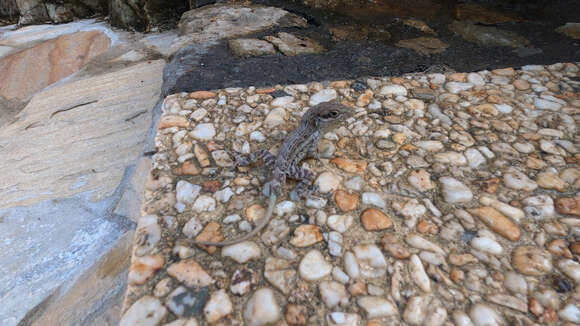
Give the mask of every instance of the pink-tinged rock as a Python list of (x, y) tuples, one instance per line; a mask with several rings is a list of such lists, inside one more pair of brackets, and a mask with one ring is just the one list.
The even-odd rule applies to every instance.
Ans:
[(213, 278), (207, 273), (199, 263), (192, 259), (183, 260), (173, 264), (166, 269), (168, 274), (189, 287), (200, 287), (207, 286), (215, 282)]
[(162, 255), (153, 255), (149, 256), (139, 257), (135, 256), (132, 261), (128, 277), (129, 284), (143, 284), (153, 277), (158, 270), (164, 266), (165, 260)]
[(9, 99), (24, 101), (29, 99), (36, 92), (78, 71), (92, 59), (106, 51), (111, 44), (111, 40), (103, 33), (99, 31), (88, 31), (65, 35), (44, 42), (25, 50), (21, 51), (0, 59), (0, 96)]
[(478, 216), (482, 222), (495, 232), (512, 241), (518, 241), (521, 235), (521, 231), (518, 226), (498, 211), (491, 207), (486, 206), (482, 207), (468, 210), (471, 214)]

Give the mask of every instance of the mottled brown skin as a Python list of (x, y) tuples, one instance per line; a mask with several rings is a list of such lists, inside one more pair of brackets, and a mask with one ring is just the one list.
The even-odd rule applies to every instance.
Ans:
[(316, 150), (320, 138), (327, 132), (335, 128), (354, 114), (354, 110), (336, 101), (332, 101), (319, 104), (308, 110), (303, 116), (298, 127), (290, 133), (282, 145), (277, 156), (273, 155), (267, 150), (261, 150), (253, 153), (246, 157), (237, 158), (237, 165), (244, 166), (262, 159), (267, 167), (272, 171), (272, 178), (269, 186), (270, 192), (268, 209), (265, 216), (252, 231), (241, 237), (223, 242), (215, 242), (193, 241), (197, 245), (224, 246), (236, 244), (251, 238), (261, 231), (270, 221), (277, 201), (277, 197), (281, 194), (287, 178), (300, 180), (296, 190), (301, 197), (307, 197), (314, 189), (308, 189), (314, 178), (314, 173), (297, 165), (306, 157), (318, 158)]

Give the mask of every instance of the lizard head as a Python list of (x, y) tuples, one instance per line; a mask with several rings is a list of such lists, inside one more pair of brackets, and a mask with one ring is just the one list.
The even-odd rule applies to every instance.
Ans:
[(342, 104), (337, 101), (329, 101), (331, 102), (326, 102), (316, 105), (306, 112), (305, 117), (310, 120), (315, 120), (318, 128), (324, 131), (329, 131), (335, 128), (347, 119), (354, 115), (354, 110)]

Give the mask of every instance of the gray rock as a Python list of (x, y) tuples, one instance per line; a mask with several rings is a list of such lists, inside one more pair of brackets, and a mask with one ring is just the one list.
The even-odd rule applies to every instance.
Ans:
[(275, 54), (276, 50), (272, 44), (266, 41), (255, 39), (236, 39), (234, 40), (230, 40), (229, 43), (230, 48), (234, 55), (241, 57), (261, 56), (271, 54)]
[(516, 48), (519, 47), (524, 46), (530, 43), (527, 39), (513, 32), (499, 29), (495, 27), (488, 27), (475, 25), (463, 22), (456, 21), (448, 26), (449, 29), (468, 41), (480, 44), (486, 46), (508, 46)]
[(292, 56), (304, 54), (311, 54), (323, 52), (325, 50), (324, 47), (314, 40), (307, 38), (301, 39), (292, 34), (282, 32), (278, 33), (278, 37), (270, 36), (266, 36), (265, 39), (270, 42), (274, 44), (282, 53), (288, 56)]

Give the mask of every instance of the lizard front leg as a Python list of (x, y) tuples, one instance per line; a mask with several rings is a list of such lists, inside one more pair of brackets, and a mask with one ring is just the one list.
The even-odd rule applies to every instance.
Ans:
[(305, 168), (293, 166), (289, 170), (288, 177), (299, 180), (299, 182), (296, 188), (296, 193), (299, 197), (304, 198), (308, 197), (314, 192), (318, 191), (318, 187), (312, 184), (315, 176), (313, 172)]
[(266, 149), (262, 149), (251, 153), (251, 154), (244, 156), (235, 153), (236, 166), (246, 166), (256, 162), (261, 159), (263, 160), (268, 169), (273, 169), (276, 160), (276, 156)]

